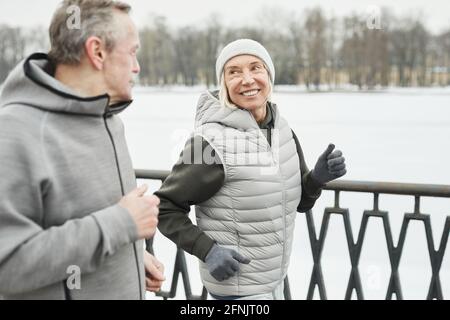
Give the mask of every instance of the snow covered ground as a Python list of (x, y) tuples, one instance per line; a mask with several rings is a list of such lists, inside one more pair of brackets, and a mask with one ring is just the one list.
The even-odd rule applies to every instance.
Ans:
[[(311, 168), (329, 142), (333, 142), (345, 154), (348, 170), (346, 180), (386, 181), (437, 184), (450, 184), (450, 171), (447, 163), (450, 158), (450, 88), (412, 89), (395, 88), (372, 93), (350, 92), (307, 93), (296, 87), (278, 87), (273, 98), (299, 138), (308, 164)], [(178, 87), (169, 89), (153, 88), (136, 88), (134, 103), (123, 115), (130, 152), (136, 168), (170, 170), (192, 129), (197, 100), (204, 87), (189, 88)], [(408, 231), (405, 247), (400, 266), (400, 275), (404, 297), (408, 299), (423, 299), (427, 294), (431, 271), (426, 245), (424, 227), (418, 223), (412, 223)], [(384, 299), (390, 274), (390, 266), (381, 221), (371, 220), (361, 256), (360, 269), (365, 297), (371, 299)], [(341, 218), (337, 216), (331, 219), (322, 259), (323, 272), (329, 299), (340, 299), (344, 296), (350, 270), (350, 262)], [(296, 234), (289, 275), (293, 299), (305, 299), (312, 268), (312, 262), (304, 214), (297, 217)], [(397, 243), (403, 214), (414, 210), (414, 197), (381, 195), (380, 200), (380, 209), (389, 211), (395, 245)], [(445, 217), (450, 214), (450, 199), (438, 199), (424, 198), (421, 203), (422, 212), (431, 214), (435, 248), (439, 245)], [(357, 237), (363, 211), (372, 208), (372, 194), (342, 193), (340, 206), (350, 208), (353, 236)], [(162, 289), (169, 290), (175, 254), (175, 246), (161, 235), (157, 234), (154, 247), (157, 255), (165, 264), (168, 278)], [(450, 300), (450, 248), (447, 248), (440, 274), (444, 297)], [(317, 234), (319, 229), (324, 208), (333, 204), (333, 193), (325, 191), (314, 209)], [(201, 293), (201, 285), (197, 270), (197, 258), (187, 255), (193, 294)], [(184, 299), (183, 286), (179, 284), (177, 299)], [(158, 181), (151, 184), (153, 190), (159, 186)]]

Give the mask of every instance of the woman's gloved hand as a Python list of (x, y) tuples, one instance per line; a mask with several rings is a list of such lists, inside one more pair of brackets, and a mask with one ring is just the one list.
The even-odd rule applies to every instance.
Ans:
[(239, 268), (239, 263), (249, 264), (251, 260), (244, 257), (240, 254), (234, 250), (222, 247), (216, 244), (215, 243), (208, 253), (205, 259), (205, 263), (207, 264), (208, 270), (215, 279), (219, 281), (223, 281), (235, 275)]
[(345, 175), (347, 171), (346, 170), (345, 159), (341, 151), (337, 150), (333, 152), (335, 145), (330, 143), (328, 147), (325, 151), (319, 158), (312, 172), (311, 171), (311, 176), (314, 180), (320, 184), (326, 184), (326, 183), (341, 177)]

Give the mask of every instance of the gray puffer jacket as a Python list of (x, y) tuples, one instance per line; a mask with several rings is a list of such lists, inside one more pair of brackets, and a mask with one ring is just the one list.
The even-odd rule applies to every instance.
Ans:
[(242, 109), (233, 109), (222, 106), (218, 100), (209, 92), (205, 92), (200, 99), (196, 119), (196, 135), (201, 136), (214, 148), (224, 167), (225, 182), (222, 188), (210, 199), (196, 206), (197, 223), (200, 229), (220, 245), (237, 251), (252, 260), (249, 265), (241, 264), (239, 274), (219, 283), (211, 276), (205, 263), (201, 262), (200, 269), (203, 282), (209, 293), (224, 296), (244, 296), (271, 292), (284, 278), (287, 272), (292, 247), (294, 224), (297, 208), (301, 198), (301, 176), (299, 168), (299, 159), (296, 146), (291, 129), (284, 118), (280, 116), (277, 106), (273, 104), (274, 127), (272, 131), (272, 144), (270, 145), (251, 113)]

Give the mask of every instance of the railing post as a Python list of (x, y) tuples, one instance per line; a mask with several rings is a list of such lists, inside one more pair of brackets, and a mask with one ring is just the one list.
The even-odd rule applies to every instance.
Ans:
[(414, 213), (415, 214), (420, 214), (420, 196), (417, 196), (416, 194), (415, 198)]
[(378, 212), (379, 210), (379, 194), (377, 193), (372, 194), (374, 195), (374, 200), (373, 211)]
[(339, 205), (340, 197), (340, 192), (341, 191), (337, 190), (335, 192), (335, 202), (334, 206), (335, 208), (339, 208), (340, 204)]

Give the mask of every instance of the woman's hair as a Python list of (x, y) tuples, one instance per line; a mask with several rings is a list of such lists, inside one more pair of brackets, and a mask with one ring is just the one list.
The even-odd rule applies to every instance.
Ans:
[[(222, 72), (219, 85), (219, 100), (222, 106), (224, 106), (233, 109), (237, 107), (230, 99), (228, 91), (228, 88), (226, 87), (225, 78), (225, 74), (226, 73)], [(269, 87), (269, 94), (266, 101), (270, 101), (272, 96), (273, 90), (273, 86), (271, 81), (270, 80), (270, 76), (268, 73), (269, 79), (268, 83)], [(268, 69), (265, 63), (263, 61), (263, 65), (267, 72)]]
[[(119, 1), (107, 0), (65, 0), (60, 5), (53, 17), (49, 30), (51, 49), (49, 53), (49, 57), (55, 64), (78, 64), (81, 60), (84, 54), (84, 46), (87, 39), (91, 36), (97, 36), (105, 42), (106, 49), (110, 51), (115, 47), (117, 40), (117, 35), (120, 31), (120, 27), (116, 25), (113, 14), (115, 10), (128, 14), (131, 8), (128, 4)], [(69, 12), (76, 9), (80, 16), (80, 25), (75, 28), (69, 28), (68, 24)]]
[(229, 97), (228, 90), (225, 83), (224, 74), (222, 73), (219, 86), (220, 86), (219, 91), (219, 100), (222, 106), (224, 106), (233, 109), (237, 107), (230, 101)]

